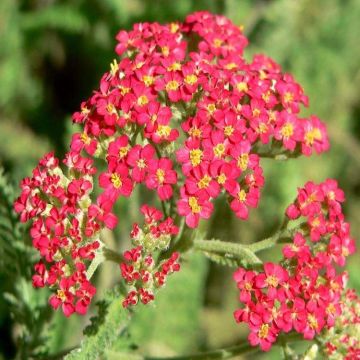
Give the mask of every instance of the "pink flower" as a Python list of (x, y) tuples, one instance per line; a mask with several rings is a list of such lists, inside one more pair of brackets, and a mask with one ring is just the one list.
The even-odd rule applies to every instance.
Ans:
[(167, 125), (169, 122), (172, 114), (170, 108), (166, 106), (161, 106), (160, 102), (151, 101), (144, 112), (139, 113), (137, 118), (140, 125), (145, 125), (145, 131), (149, 133), (155, 132), (159, 125)]
[(173, 192), (172, 185), (176, 184), (177, 180), (177, 174), (172, 168), (173, 166), (171, 160), (167, 158), (161, 158), (158, 160), (153, 160), (149, 162), (149, 168), (148, 166), (149, 173), (146, 179), (146, 186), (150, 189), (156, 189), (159, 196), (162, 201), (169, 200), (172, 196)]
[(304, 133), (304, 137), (302, 145), (302, 153), (307, 156), (311, 155), (313, 149), (318, 153), (320, 153), (329, 150), (329, 143), (325, 125), (315, 116), (311, 116), (308, 120), (304, 120), (304, 126), (303, 124)]
[(264, 351), (269, 351), (272, 345), (276, 340), (277, 336), (277, 332), (274, 326), (266, 323), (261, 323), (261, 324), (254, 326), (251, 327), (251, 331), (248, 337), (249, 343), (253, 346), (260, 345), (260, 348)]
[(303, 130), (299, 123), (298, 118), (293, 114), (289, 113), (286, 111), (282, 111), (279, 116), (274, 133), (274, 137), (278, 140), (283, 142), (285, 148), (291, 151), (294, 151), (297, 143), (302, 141), (303, 137)]
[(111, 229), (115, 228), (118, 222), (118, 220), (116, 216), (111, 211), (113, 206), (113, 202), (108, 199), (104, 194), (101, 194), (97, 199), (97, 205), (93, 204), (89, 206), (88, 214), (90, 218), (96, 218), (99, 222), (103, 222), (107, 228)]
[(284, 331), (288, 332), (293, 329), (299, 333), (303, 332), (306, 326), (307, 316), (307, 312), (305, 306), (305, 302), (302, 298), (296, 297), (292, 302), (292, 307), (285, 306), (284, 317), (285, 324)]
[(113, 141), (109, 143), (107, 160), (110, 162), (111, 161), (124, 162), (131, 148), (129, 144), (129, 139), (127, 135), (122, 135)]
[(245, 140), (243, 141), (239, 141), (235, 146), (230, 149), (230, 153), (231, 155), (234, 159), (234, 165), (236, 166), (243, 172), (248, 169), (248, 168), (253, 169), (258, 166), (259, 160), (258, 156), (254, 154), (250, 154), (251, 149), (251, 145), (249, 141)]
[(157, 209), (153, 207), (151, 207), (146, 204), (144, 205), (142, 205), (140, 210), (142, 214), (143, 214), (145, 218), (145, 222), (148, 224), (150, 224), (154, 222), (157, 222), (162, 219), (163, 215), (162, 212)]
[(264, 273), (258, 274), (255, 281), (256, 287), (261, 288), (265, 287), (268, 289), (267, 294), (270, 299), (275, 299), (277, 295), (277, 288), (283, 284), (287, 280), (289, 276), (287, 272), (284, 268), (279, 265), (270, 262), (264, 264)]
[(216, 111), (214, 115), (215, 121), (214, 125), (223, 132), (224, 137), (234, 144), (238, 143), (241, 138), (242, 140), (242, 136), (246, 131), (245, 119), (239, 117), (234, 111), (229, 110), (226, 112), (220, 110)]
[(234, 197), (231, 201), (230, 206), (231, 208), (240, 219), (247, 220), (249, 211), (247, 207), (253, 207), (254, 209), (257, 205), (259, 200), (259, 190), (256, 188), (250, 188), (247, 192), (243, 189), (237, 184), (235, 188), (231, 191), (231, 195)]
[(230, 164), (220, 160), (218, 161), (212, 161), (210, 165), (209, 172), (212, 178), (216, 180), (218, 184), (224, 188), (227, 192), (231, 193), (236, 188), (237, 184), (237, 179), (240, 175), (241, 171), (238, 167), (235, 167)]
[(88, 136), (85, 132), (81, 134), (77, 133), (75, 133), (72, 137), (71, 144), (70, 146), (72, 151), (73, 151), (80, 153), (84, 148), (88, 154), (93, 156), (97, 148), (97, 141)]
[(213, 210), (213, 204), (207, 199), (207, 195), (203, 193), (199, 194), (199, 197), (188, 195), (185, 191), (183, 187), (181, 190), (181, 197), (177, 205), (178, 211), (181, 216), (185, 216), (185, 220), (187, 225), (192, 228), (197, 228), (200, 218), (208, 219), (210, 217)]
[(64, 314), (67, 318), (68, 317), (74, 312), (75, 312), (75, 306), (73, 305), (74, 295), (74, 294), (70, 292), (70, 289), (74, 283), (70, 278), (63, 278), (60, 282), (59, 287), (59, 291), (58, 289), (56, 295), (52, 295), (49, 300), (50, 305), (55, 309), (59, 308), (61, 306)]
[(152, 160), (155, 154), (155, 150), (152, 145), (148, 144), (143, 147), (140, 145), (135, 145), (130, 151), (127, 157), (127, 164), (131, 166), (132, 168), (131, 176), (133, 180), (139, 183), (144, 182), (148, 169), (149, 162)]
[(204, 162), (197, 167), (192, 169), (187, 178), (184, 185), (187, 193), (193, 195), (208, 199), (212, 197), (213, 198), (217, 197), (220, 191), (220, 187), (217, 181), (212, 178), (209, 172), (209, 164)]
[(201, 148), (199, 139), (188, 139), (185, 143), (183, 147), (176, 152), (177, 161), (181, 163), (183, 172), (187, 176), (192, 169), (200, 165), (204, 159), (204, 154)]
[(116, 165), (114, 162), (110, 162), (108, 172), (104, 173), (99, 176), (99, 186), (105, 189), (105, 194), (111, 201), (115, 201), (120, 194), (126, 197), (130, 196), (133, 188), (133, 184), (129, 176), (129, 172), (127, 166), (121, 163)]

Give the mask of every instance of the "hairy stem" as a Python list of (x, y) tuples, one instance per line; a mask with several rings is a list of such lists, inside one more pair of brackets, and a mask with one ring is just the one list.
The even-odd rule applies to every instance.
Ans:
[(231, 255), (245, 262), (249, 265), (257, 265), (262, 264), (261, 260), (255, 255), (255, 253), (268, 249), (278, 244), (290, 242), (295, 232), (299, 231), (303, 225), (302, 223), (297, 227), (290, 229), (286, 228), (286, 225), (281, 227), (280, 230), (275, 233), (270, 237), (248, 245), (230, 242), (226, 242), (218, 240), (196, 240), (192, 243), (194, 248), (201, 251), (210, 253)]
[(111, 249), (104, 247), (102, 250), (105, 260), (111, 261), (113, 262), (120, 263), (124, 261), (123, 255)]
[(207, 252), (213, 253), (230, 254), (235, 256), (243, 260), (252, 265), (261, 264), (261, 261), (250, 248), (250, 246), (241, 244), (228, 242), (224, 242), (219, 240), (195, 240), (193, 244), (195, 249)]

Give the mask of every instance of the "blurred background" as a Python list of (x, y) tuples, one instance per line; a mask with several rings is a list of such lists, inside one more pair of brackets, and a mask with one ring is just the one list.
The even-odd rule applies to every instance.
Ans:
[[(260, 207), (251, 213), (249, 221), (239, 222), (222, 203), (216, 203), (216, 215), (205, 230), (214, 237), (230, 241), (253, 242), (271, 234), (280, 223), (285, 207), (296, 196), (296, 189), (308, 180), (319, 182), (329, 177), (336, 178), (346, 193), (345, 212), (359, 247), (360, 228), (360, 0), (121, 0), (0, 0), (0, 168), (0, 200), (3, 211), (9, 212), (10, 203), (5, 199), (18, 195), (17, 185), (22, 178), (29, 175), (41, 156), (52, 148), (60, 158), (65, 152), (74, 128), (69, 117), (98, 85), (100, 78), (114, 58), (115, 36), (119, 29), (130, 29), (135, 22), (148, 21), (166, 22), (183, 19), (190, 11), (205, 10), (225, 14), (238, 25), (242, 24), (250, 42), (246, 55), (249, 59), (255, 53), (264, 53), (272, 57), (287, 71), (291, 72), (304, 88), (310, 99), (310, 108), (302, 114), (315, 113), (327, 123), (332, 146), (330, 151), (324, 155), (281, 162), (263, 160), (267, 180)], [(246, 337), (245, 329), (234, 322), (232, 314), (237, 306), (237, 291), (232, 279), (232, 270), (211, 264), (203, 257), (194, 254), (187, 257), (181, 272), (170, 279), (165, 291), (160, 292), (155, 305), (137, 309), (131, 327), (106, 353), (108, 359), (117, 359), (124, 346), (137, 347), (144, 353), (158, 355), (175, 355), (236, 344)], [(16, 356), (26, 358), (47, 351), (54, 357), (81, 343), (83, 328), (90, 322), (88, 318), (73, 316), (70, 320), (46, 307), (47, 291), (33, 291), (30, 281), (32, 253), (22, 247), (24, 238), (14, 219), (12, 225), (16, 232), (1, 242), (0, 263), (0, 326), (0, 358), (9, 359)], [(137, 219), (136, 205), (119, 204), (120, 225), (111, 240), (115, 248), (127, 247), (128, 223)], [(99, 297), (116, 281), (113, 274), (117, 268), (106, 264), (96, 277)], [(359, 256), (359, 251), (349, 261), (350, 285), (360, 291)], [(278, 349), (271, 352), (258, 359), (278, 359)], [(277, 259), (278, 252), (263, 254), (265, 259)]]

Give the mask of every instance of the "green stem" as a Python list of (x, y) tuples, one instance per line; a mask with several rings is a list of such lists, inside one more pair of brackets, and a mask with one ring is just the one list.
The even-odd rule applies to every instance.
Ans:
[(105, 260), (114, 262), (119, 264), (120, 263), (124, 261), (123, 255), (111, 249), (104, 247), (102, 250)]
[(195, 240), (193, 244), (195, 249), (207, 252), (213, 253), (230, 254), (235, 256), (245, 261), (249, 264), (253, 265), (262, 264), (261, 260), (257, 257), (251, 249), (249, 245), (245, 245), (236, 243), (226, 242), (218, 240)]
[(293, 232), (294, 231), (286, 229), (284, 230), (281, 229), (275, 233), (270, 237), (251, 244), (247, 245), (250, 249), (251, 251), (256, 252), (262, 251), (272, 247), (280, 243), (286, 243), (292, 238)]
[(290, 242), (295, 232), (300, 231), (302, 224), (299, 224), (299, 226), (293, 229), (289, 229), (281, 227), (274, 235), (270, 237), (251, 244), (242, 244), (217, 240), (195, 240), (193, 243), (194, 248), (201, 251), (212, 253), (232, 255), (244, 261), (249, 265), (257, 265), (262, 264), (261, 260), (254, 254), (256, 253), (271, 248), (277, 244)]

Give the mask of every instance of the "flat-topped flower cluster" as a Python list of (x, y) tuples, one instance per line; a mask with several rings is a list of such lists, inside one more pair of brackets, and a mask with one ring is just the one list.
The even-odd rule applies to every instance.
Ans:
[[(173, 248), (174, 242), (181, 241), (184, 227), (197, 228), (200, 219), (209, 219), (214, 209), (213, 200), (222, 195), (239, 219), (247, 220), (250, 208), (257, 207), (265, 180), (260, 158), (290, 158), (324, 152), (330, 147), (325, 126), (315, 115), (303, 119), (299, 114), (302, 107), (309, 104), (302, 88), (290, 74), (283, 73), (279, 65), (265, 55), (256, 55), (249, 63), (242, 55), (248, 42), (241, 29), (224, 17), (202, 11), (188, 16), (184, 22), (166, 24), (150, 23), (135, 24), (131, 31), (120, 31), (117, 36), (116, 52), (118, 57), (101, 79), (99, 87), (72, 117), (82, 130), (72, 136), (70, 150), (61, 163), (52, 153), (44, 156), (30, 177), (21, 182), (22, 193), (14, 204), (22, 222), (32, 220), (30, 235), (42, 259), (35, 265), (34, 287), (50, 287), (53, 291), (49, 301), (55, 309), (61, 307), (66, 316), (76, 313), (85, 314), (96, 290), (89, 280), (105, 246), (101, 238), (103, 228), (115, 229), (118, 220), (112, 209), (119, 197), (129, 198), (137, 185), (149, 191), (149, 197), (162, 206), (162, 212), (146, 204), (140, 208), (145, 220), (144, 226), (134, 225), (131, 236), (134, 247), (125, 252), (120, 267), (122, 278), (130, 286), (123, 302), (124, 307), (152, 301), (157, 289), (163, 286), (168, 275), (180, 269), (179, 254)], [(263, 272), (241, 269), (234, 274), (240, 290), (240, 299), (244, 306), (235, 313), (236, 320), (248, 322), (251, 330), (249, 341), (267, 351), (281, 331), (287, 332), (293, 329), (310, 339), (325, 326), (332, 326), (341, 309), (339, 301), (344, 284), (344, 275), (336, 275), (334, 263), (343, 267), (346, 257), (354, 251), (354, 244), (349, 235), (349, 226), (344, 220), (341, 208), (343, 194), (334, 181), (329, 180), (318, 186), (308, 182), (299, 192), (298, 199), (286, 210), (290, 220), (306, 217), (306, 221), (293, 238), (293, 243), (283, 248), (284, 258), (280, 264), (266, 263)]]
[(338, 274), (335, 266), (344, 266), (346, 257), (355, 252), (355, 242), (350, 236), (350, 225), (345, 221), (341, 204), (344, 200), (343, 191), (338, 188), (336, 181), (329, 179), (319, 185), (309, 182), (304, 187), (299, 189), (296, 201), (289, 206), (286, 213), (290, 220), (289, 227), (296, 220), (304, 217), (305, 221), (297, 225), (297, 229), (291, 243), (283, 247), (283, 258), (280, 264), (270, 263), (264, 263), (264, 272), (250, 271), (240, 268), (235, 272), (234, 277), (240, 291), (239, 299), (242, 304), (241, 308), (235, 311), (234, 315), (237, 322), (246, 322), (250, 329), (249, 340), (252, 345), (259, 345), (264, 350), (269, 350), (281, 332), (287, 333), (292, 330), (302, 334), (305, 339), (313, 339), (324, 327), (329, 328), (334, 326), (336, 319), (341, 316), (342, 312), (341, 298), (346, 284), (347, 273)]

